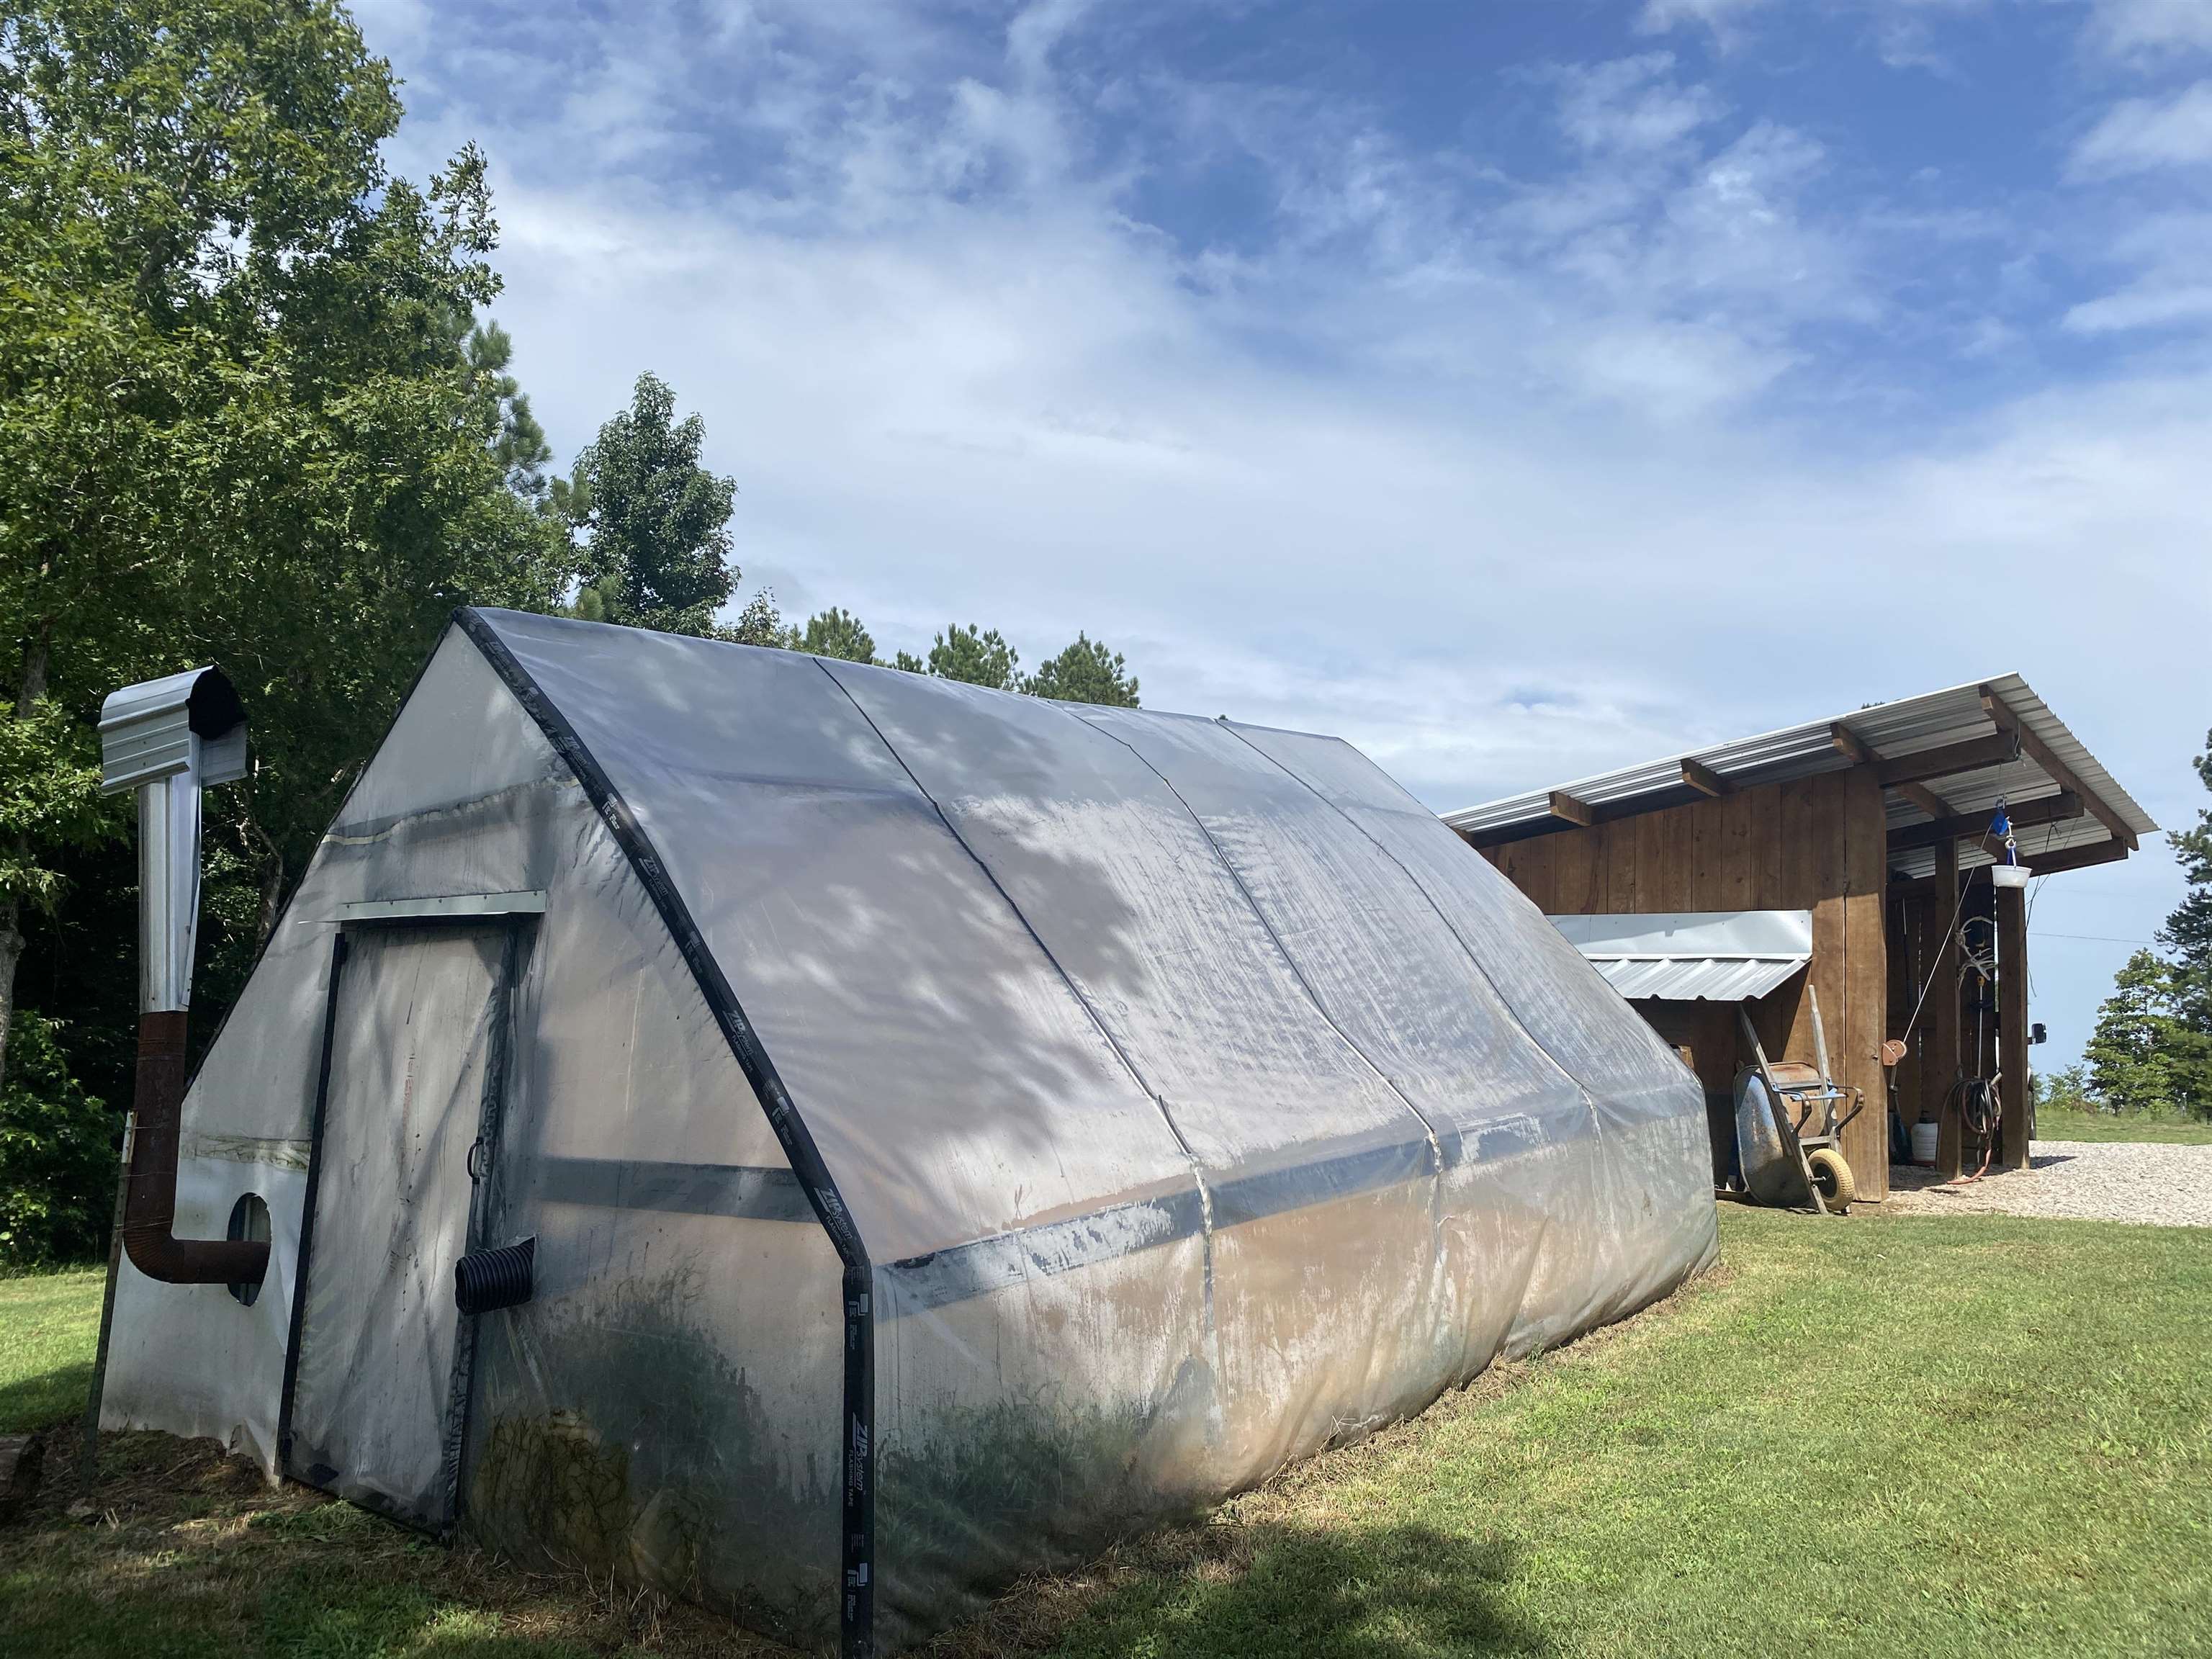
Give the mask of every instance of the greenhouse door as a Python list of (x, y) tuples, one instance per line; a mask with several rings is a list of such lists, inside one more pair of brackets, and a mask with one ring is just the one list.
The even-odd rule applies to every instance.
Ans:
[(515, 928), (495, 925), (361, 928), (339, 939), (303, 1225), (279, 1453), (285, 1474), (399, 1519), (443, 1532), (457, 1519), (458, 1476), (467, 1408), (474, 1324), (456, 1311), (453, 1270), (485, 1208), (480, 1192), (496, 1139), (507, 1066), (510, 992), (517, 952)]

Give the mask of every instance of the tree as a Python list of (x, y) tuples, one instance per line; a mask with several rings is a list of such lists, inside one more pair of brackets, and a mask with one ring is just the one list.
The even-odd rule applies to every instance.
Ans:
[(1022, 683), (1021, 689), (1032, 696), (1057, 700), (1133, 708), (1139, 707), (1139, 681), (1127, 673), (1124, 657), (1079, 632), (1077, 641), (1050, 659)]
[(52, 915), (59, 902), (64, 882), (51, 861), (58, 849), (91, 843), (108, 823), (110, 815), (102, 810), (89, 732), (45, 696), (44, 687), (27, 676), (20, 685), (12, 719), (0, 720), (0, 778), (9, 781), (0, 787), (0, 1087), (7, 1083), (9, 1037), (13, 1023), (17, 967), (27, 941), (21, 927), (26, 908)]
[(210, 954), (237, 964), (256, 946), (453, 605), (472, 601), (549, 607), (569, 581), (567, 539), (506, 482), (530, 429), (490, 340), (472, 347), (469, 323), (499, 289), (486, 258), (496, 240), (482, 155), (466, 148), (422, 190), (388, 173), (380, 153), (401, 118), (391, 75), (334, 0), (18, 0), (0, 15), (0, 715), (9, 765), (0, 772), (0, 1010), (11, 1017), (25, 907), (64, 902), (57, 860), (84, 834), (112, 834), (128, 820), (120, 811), (92, 823), (87, 790), (98, 702), (116, 684), (215, 659), (239, 683), (253, 719), (253, 775), (208, 802)]
[(2145, 948), (2136, 951), (2117, 976), (2114, 994), (2101, 1005), (2097, 1026), (2084, 1051), (2094, 1091), (2114, 1111), (2172, 1111), (2179, 1103), (2172, 1060), (2176, 1027), (2172, 969), (2153, 951)]
[(470, 330), (465, 344), (466, 361), (484, 393), (495, 400), (501, 415), (498, 434), (489, 447), (508, 488), (532, 506), (550, 507), (551, 480), (544, 469), (553, 458), (550, 446), (515, 377), (508, 372), (513, 353), (511, 337), (495, 321), (487, 321)]
[[(2212, 808), (2201, 808), (2195, 826), (2168, 836), (2182, 867), (2187, 891), (2158, 934), (2171, 954), (2168, 975), (2174, 1025), (2168, 1036), (2167, 1064), (2177, 1100), (2198, 1115), (2212, 1117)], [(2206, 751), (2194, 757), (2192, 766), (2207, 791), (2212, 791), (2212, 733), (2208, 733)]]
[(0, 1260), (21, 1266), (82, 1260), (98, 1250), (112, 1216), (115, 1158), (105, 1104), (78, 1085), (58, 1041), (58, 1024), (27, 1012), (17, 1024), (17, 1060), (9, 1078), (0, 1081)]
[(782, 641), (786, 647), (820, 656), (860, 663), (874, 664), (874, 640), (857, 617), (836, 606), (809, 617), (803, 629), (788, 629)]
[(1001, 690), (1018, 690), (1018, 654), (995, 629), (985, 631), (955, 624), (938, 635), (927, 658), (927, 672), (936, 677)]
[(580, 597), (580, 613), (623, 625), (763, 644), (779, 643), (781, 629), (769, 595), (755, 595), (732, 627), (720, 627), (715, 617), (736, 590), (742, 572), (730, 560), (729, 522), (736, 491), (734, 479), (713, 474), (700, 464), (704, 441), (703, 422), (696, 413), (676, 422), (673, 392), (648, 372), (635, 382), (631, 408), (610, 419), (579, 457), (571, 479), (553, 495), (560, 509), (588, 538), (580, 565), (592, 600)]

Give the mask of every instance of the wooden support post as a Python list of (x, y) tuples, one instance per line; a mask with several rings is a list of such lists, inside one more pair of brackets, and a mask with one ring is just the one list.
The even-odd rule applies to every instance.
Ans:
[(1948, 841), (1935, 849), (1937, 890), (1927, 908), (1929, 945), (1928, 957), (1935, 975), (1923, 1018), (1928, 1024), (1928, 1045), (1922, 1070), (1926, 1103), (1941, 1114), (1936, 1170), (1941, 1179), (1954, 1179), (1961, 1173), (1962, 1135), (1959, 1110), (1951, 1091), (1960, 1073), (1961, 1004), (1959, 981), (1960, 957), (1952, 920), (1958, 907), (1959, 890), (1957, 845)]
[(1999, 975), (1997, 988), (2002, 1111), (2001, 1141), (1998, 1161), (2007, 1169), (2027, 1169), (2030, 1158), (2029, 1035), (2025, 890), (2018, 888), (2001, 888), (1996, 892)]

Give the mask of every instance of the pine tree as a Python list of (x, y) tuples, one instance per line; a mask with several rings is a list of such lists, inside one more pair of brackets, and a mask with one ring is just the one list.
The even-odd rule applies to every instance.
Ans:
[(1018, 654), (997, 630), (984, 630), (955, 624), (937, 635), (927, 659), (927, 672), (937, 677), (1001, 690), (1018, 690)]
[[(2159, 939), (2172, 953), (2167, 974), (2173, 1024), (2168, 1040), (2167, 1063), (2176, 1101), (2198, 1116), (2212, 1117), (2212, 808), (2200, 809), (2195, 826), (2168, 837), (2181, 864), (2187, 891), (2160, 930)], [(2194, 757), (2193, 767), (2207, 790), (2212, 792), (2212, 732), (2208, 732), (2206, 751)]]
[(823, 657), (862, 663), (874, 663), (874, 640), (857, 617), (835, 606), (809, 617), (804, 627), (787, 629), (781, 642), (787, 648)]
[(1023, 683), (1021, 689), (1033, 696), (1055, 700), (1132, 708), (1139, 707), (1139, 681), (1127, 673), (1124, 657), (1079, 632), (1077, 641), (1050, 659)]
[(2086, 1048), (2085, 1055), (2094, 1093), (2112, 1109), (2121, 1112), (2170, 1111), (2178, 1105), (2172, 1061), (2176, 1024), (2171, 966), (2148, 949), (2136, 951), (2117, 977), (2114, 994), (2101, 1005), (2095, 1030)]

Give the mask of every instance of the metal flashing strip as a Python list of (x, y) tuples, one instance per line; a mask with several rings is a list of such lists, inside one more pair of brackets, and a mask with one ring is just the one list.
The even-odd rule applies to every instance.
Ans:
[(347, 902), (339, 907), (336, 921), (341, 925), (410, 924), (444, 921), (461, 922), (544, 914), (548, 895), (543, 889), (520, 891), (428, 896)]

